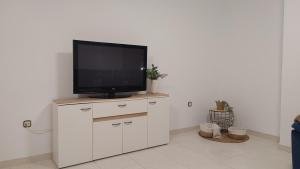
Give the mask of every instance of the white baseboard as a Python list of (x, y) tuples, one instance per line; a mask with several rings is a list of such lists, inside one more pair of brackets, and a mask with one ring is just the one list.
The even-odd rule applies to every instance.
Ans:
[(170, 133), (171, 135), (178, 134), (182, 133), (187, 132), (198, 129), (199, 127), (199, 125), (195, 126), (193, 126), (185, 128), (179, 129), (174, 129), (170, 131)]
[(279, 144), (278, 147), (280, 149), (290, 153), (292, 152), (291, 147)]
[(282, 146), (279, 142), (280, 138), (279, 136), (274, 136), (272, 135), (259, 132), (250, 130), (248, 130), (248, 133), (255, 136), (263, 138), (274, 141), (274, 142), (278, 143), (278, 148), (287, 152), (291, 153), (291, 147), (283, 145)]
[(34, 162), (40, 161), (47, 160), (51, 159), (52, 153), (47, 153), (45, 154), (36, 155), (32, 156), (23, 158), (14, 159), (5, 161), (0, 161), (0, 169), (7, 168), (18, 165)]
[(263, 138), (274, 141), (275, 142), (279, 144), (279, 138), (280, 140), (279, 136), (275, 136), (273, 135), (260, 132), (252, 130), (247, 130), (247, 132), (248, 134)]

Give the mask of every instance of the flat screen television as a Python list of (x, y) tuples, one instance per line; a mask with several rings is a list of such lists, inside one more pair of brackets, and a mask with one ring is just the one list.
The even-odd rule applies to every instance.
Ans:
[(147, 55), (147, 46), (143, 46), (111, 43), (97, 42), (73, 40), (73, 94), (104, 94), (110, 97), (114, 97), (116, 93), (142, 91), (146, 90), (146, 77)]

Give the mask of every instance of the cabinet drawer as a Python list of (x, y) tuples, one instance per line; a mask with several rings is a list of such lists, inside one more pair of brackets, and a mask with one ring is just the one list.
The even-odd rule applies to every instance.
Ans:
[(145, 99), (140, 99), (142, 100), (123, 101), (111, 102), (97, 103), (93, 103), (93, 118), (99, 118), (104, 117), (121, 115), (128, 114), (139, 113), (143, 112), (147, 112), (147, 100)]

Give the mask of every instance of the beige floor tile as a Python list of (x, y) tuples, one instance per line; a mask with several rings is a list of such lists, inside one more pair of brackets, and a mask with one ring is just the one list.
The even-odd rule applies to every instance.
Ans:
[(27, 164), (22, 164), (11, 167), (8, 168), (12, 169), (31, 169), (31, 163)]
[(51, 161), (53, 160), (45, 160), (41, 161), (32, 163), (30, 167), (32, 168), (30, 169), (57, 169), (56, 165)]
[(130, 158), (128, 154), (123, 154), (125, 155), (121, 155), (108, 158), (100, 160), (95, 161), (95, 164), (101, 169), (125, 169), (138, 168), (142, 168)]
[(229, 160), (228, 161), (228, 165), (235, 169), (278, 169), (291, 169), (292, 167), (290, 162), (285, 160), (281, 160), (278, 158), (269, 156), (269, 157), (264, 156), (263, 158), (261, 155), (253, 156), (247, 155), (243, 155), (241, 156), (235, 157)]
[[(274, 141), (250, 135), (250, 140), (244, 143), (236, 144), (220, 143), (209, 141), (198, 136), (197, 130), (177, 134), (171, 136), (170, 144), (149, 149), (126, 154), (96, 161), (93, 162), (66, 168), (67, 169), (292, 169), (291, 153), (278, 149), (278, 144)], [(57, 169), (50, 159), (43, 161), (10, 167), (7, 169)]]
[(97, 166), (94, 162), (89, 162), (91, 163), (87, 163), (74, 166), (68, 167), (65, 169), (101, 169), (98, 167)]

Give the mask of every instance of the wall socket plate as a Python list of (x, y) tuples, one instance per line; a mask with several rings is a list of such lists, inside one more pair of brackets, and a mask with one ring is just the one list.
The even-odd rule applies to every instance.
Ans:
[(188, 107), (192, 107), (192, 101), (188, 101)]
[(32, 124), (31, 120), (27, 120), (23, 121), (23, 127), (25, 128), (29, 128), (33, 125)]

